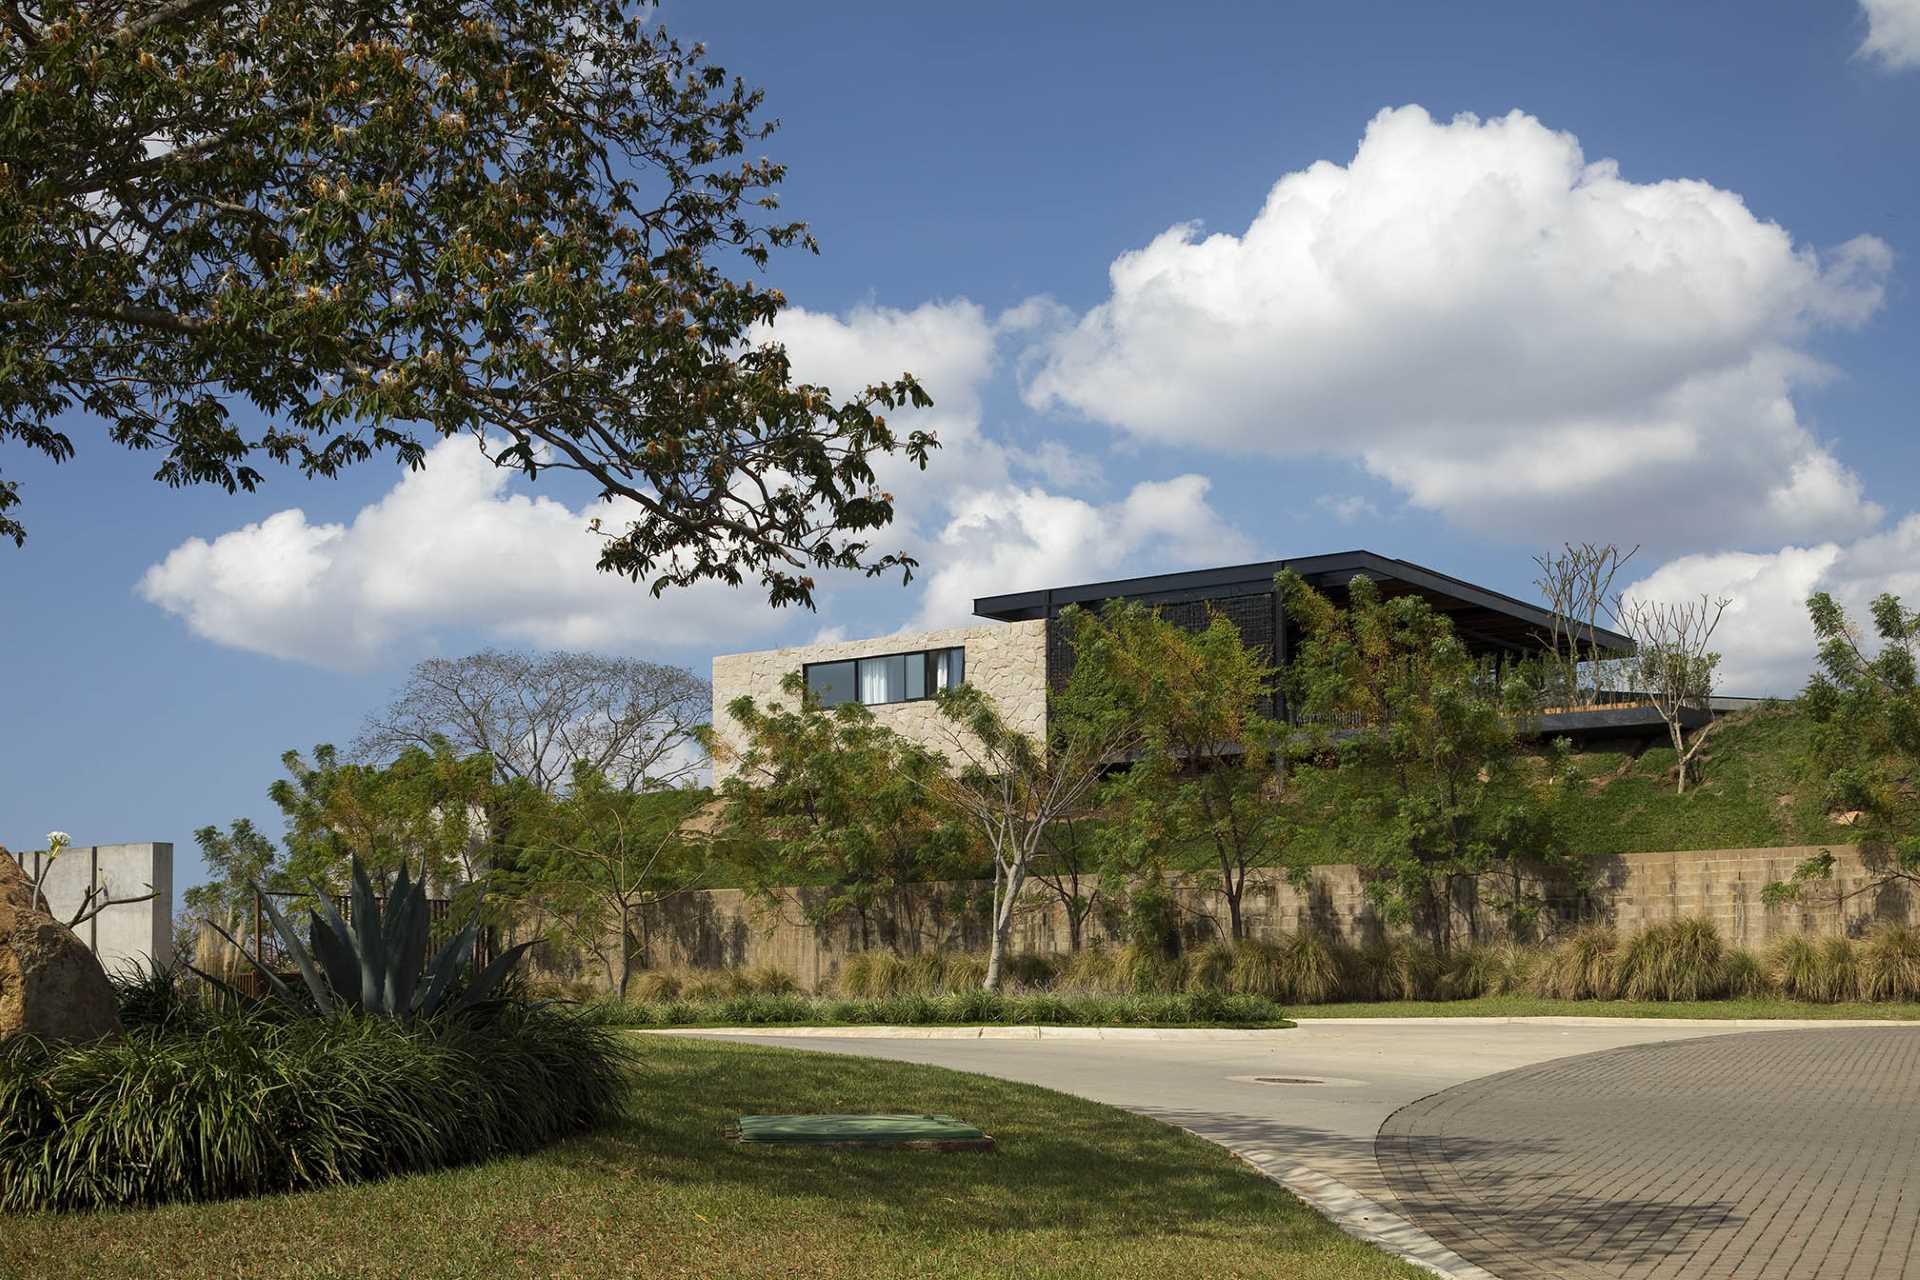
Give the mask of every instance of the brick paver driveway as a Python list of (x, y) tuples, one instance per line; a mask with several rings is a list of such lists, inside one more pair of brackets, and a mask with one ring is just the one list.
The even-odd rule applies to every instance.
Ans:
[(1507, 1280), (1555, 1277), (1736, 1277), (1740, 1280), (1861, 1280), (1920, 1273), (1920, 1029), (1891, 1027), (1745, 1034), (1630, 1047), (1548, 1062), (1476, 1080), (1409, 1105), (1386, 1120), (1376, 1146), (1382, 1172), (1411, 1219), (1460, 1254)]

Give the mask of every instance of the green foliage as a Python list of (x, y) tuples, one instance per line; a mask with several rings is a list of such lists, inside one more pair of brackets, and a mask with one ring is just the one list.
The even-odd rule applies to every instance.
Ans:
[(215, 1011), (214, 995), (196, 990), (196, 980), (183, 966), (158, 964), (134, 959), (108, 975), (122, 1027), (127, 1029), (150, 1028), (159, 1031), (181, 1031), (197, 1029), (206, 1025)]
[(250, 928), (254, 885), (270, 883), (277, 879), (279, 854), (274, 844), (245, 817), (235, 819), (225, 833), (210, 824), (199, 829), (193, 834), (209, 878), (205, 882), (189, 887), (183, 894), (184, 905), (196, 918), (216, 923), (231, 934), (240, 935)]
[[(721, 787), (721, 851), (742, 869), (754, 889), (766, 895), (793, 882), (795, 871), (828, 891), (809, 899), (806, 913), (816, 925), (849, 913), (857, 920), (863, 949), (880, 944), (876, 915), (905, 886), (938, 878), (967, 865), (967, 839), (957, 814), (941, 801), (935, 779), (940, 767), (928, 752), (877, 722), (870, 710), (855, 701), (824, 709), (796, 671), (783, 680), (782, 689), (791, 702), (761, 706), (747, 695), (727, 707), (741, 732), (735, 771)], [(710, 750), (732, 750), (708, 733)]]
[(515, 825), (517, 847), (512, 867), (494, 878), (519, 911), (538, 920), (545, 941), (597, 959), (610, 988), (625, 994), (639, 958), (638, 915), (645, 909), (701, 885), (707, 870), (706, 850), (683, 832), (687, 823), (709, 800), (704, 791), (634, 792), (615, 782), (583, 761), (573, 771), (570, 788), (559, 797), (532, 790), (525, 792)]
[[(359, 1014), (397, 1018), (425, 1017), (472, 1008), (493, 998), (531, 942), (506, 949), (470, 980), (463, 981), (482, 925), (470, 920), (430, 956), (430, 921), (424, 881), (411, 881), (403, 864), (384, 903), (376, 894), (358, 858), (352, 860), (351, 922), (342, 918), (329, 895), (316, 890), (316, 907), (310, 914), (308, 941), (304, 942), (268, 896), (261, 902), (286, 954), (296, 963), (308, 997), (323, 1014), (342, 1008)], [(307, 1004), (271, 967), (243, 952), (281, 1001), (300, 1009)]]
[(1384, 599), (1370, 578), (1353, 578), (1347, 607), (1339, 608), (1290, 571), (1280, 574), (1275, 585), (1305, 639), (1284, 677), (1291, 706), (1304, 725), (1291, 749), (1320, 761), (1333, 756), (1338, 766), (1301, 771), (1310, 806), (1325, 814), (1337, 849), (1362, 869), (1370, 895), (1392, 922), (1413, 921), (1441, 952), (1453, 945), (1452, 901), (1457, 891), (1484, 879), (1507, 890), (1498, 898), (1513, 933), (1526, 933), (1538, 908), (1527, 891), (1528, 872), (1551, 869), (1577, 879), (1581, 868), (1570, 856), (1557, 808), (1572, 786), (1565, 747), (1556, 743), (1543, 787), (1523, 768), (1512, 711), (1501, 699), (1496, 671), (1472, 655), (1454, 633), (1450, 621), (1417, 595)]
[(1224, 938), (1237, 941), (1247, 935), (1242, 905), (1249, 872), (1286, 862), (1300, 818), (1274, 768), (1274, 747), (1281, 731), (1270, 715), (1276, 670), (1246, 644), (1237, 625), (1216, 612), (1199, 632), (1188, 631), (1141, 604), (1117, 600), (1097, 615), (1071, 607), (1060, 619), (1075, 650), (1069, 697), (1085, 697), (1095, 689), (1136, 726), (1142, 740), (1135, 761), (1108, 788), (1103, 800), (1120, 811), (1105, 827), (1109, 872), (1134, 877), (1166, 866), (1170, 853), (1179, 846), (1204, 845), (1210, 850), (1204, 877), (1225, 899), (1228, 915)]
[(1885, 922), (1875, 927), (1856, 947), (1856, 970), (1859, 998), (1868, 1001), (1920, 1001), (1920, 929), (1897, 922)]
[(431, 749), (409, 748), (386, 766), (342, 762), (331, 744), (318, 744), (308, 757), (290, 750), (281, 757), (287, 776), (272, 783), (268, 793), (285, 818), (285, 861), (265, 887), (302, 890), (315, 881), (338, 893), (351, 882), (350, 863), (355, 859), (383, 884), (407, 863), (421, 868), (422, 878), (441, 883), (471, 884), (481, 877), (476, 855), (487, 849), (510, 815), (515, 790), (494, 784), (492, 759), (483, 753), (460, 758), (444, 739), (436, 739)]
[(1163, 994), (1067, 992), (994, 993), (976, 989), (935, 994), (910, 993), (874, 998), (743, 995), (725, 999), (642, 1004), (611, 1002), (589, 1006), (589, 1016), (609, 1025), (638, 1026), (763, 1025), (902, 1025), (1285, 1026), (1284, 1011), (1277, 1003), (1260, 996), (1199, 992)]
[[(1915, 800), (1915, 783), (1920, 780), (1920, 613), (1908, 609), (1891, 593), (1877, 597), (1870, 608), (1878, 648), (1870, 653), (1860, 630), (1832, 597), (1822, 591), (1807, 601), (1819, 647), (1819, 669), (1800, 699), (1812, 724), (1812, 761), (1826, 785), (1824, 800), (1828, 810), (1855, 812), (1854, 834), (1870, 852), (1869, 865), (1877, 874), (1875, 885), (1920, 886), (1920, 803)], [(1830, 886), (1832, 859), (1826, 856), (1802, 863), (1790, 880), (1767, 886), (1769, 903), (1793, 902), (1815, 883)]]
[(770, 967), (750, 969), (725, 968), (721, 969), (651, 970), (638, 973), (630, 985), (629, 997), (640, 1002), (711, 1001), (746, 995), (788, 995), (799, 991), (799, 984), (790, 973)]
[(528, 1150), (594, 1123), (615, 1108), (626, 1085), (621, 1047), (609, 1033), (558, 1010), (510, 1004), (484, 1019), (460, 1017), (403, 1021), (355, 1015), (278, 1019), (249, 1015), (218, 1018), (203, 1030), (132, 1029), (123, 1039), (78, 1046), (15, 1040), (0, 1056), (0, 1211), (76, 1210), (287, 1192), (391, 1176)]
[[(530, 478), (550, 467), (579, 473), (632, 519), (603, 535), (598, 564), (655, 587), (757, 576), (772, 603), (810, 602), (817, 568), (911, 569), (905, 555), (872, 556), (863, 535), (891, 521), (894, 499), (877, 485), (872, 460), (901, 451), (923, 467), (936, 441), (921, 431), (898, 436), (879, 411), (931, 402), (910, 375), (842, 400), (793, 378), (784, 350), (760, 336), (786, 305), (779, 291), (722, 274), (729, 263), (761, 273), (773, 249), (814, 246), (803, 225), (772, 216), (784, 167), (749, 155), (775, 127), (759, 115), (761, 95), (667, 35), (645, 0), (430, 0), (417, 6), (181, 3), (128, 7), (50, 0), (15, 13), (0, 44), (0, 82), (9, 86), (0, 142), (11, 175), (0, 203), (0, 435), (59, 462), (74, 454), (59, 417), (78, 408), (128, 448), (163, 450), (159, 479), (253, 490), (268, 459), (323, 477), (382, 452), (418, 468), (437, 437), (462, 438)], [(22, 540), (15, 484), (0, 481), (0, 537)]]

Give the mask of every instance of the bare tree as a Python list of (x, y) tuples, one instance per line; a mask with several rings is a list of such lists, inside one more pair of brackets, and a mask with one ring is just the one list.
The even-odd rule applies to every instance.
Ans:
[[(54, 915), (45, 887), (54, 867), (64, 850), (71, 848), (71, 839), (63, 832), (49, 832), (49, 847), (45, 852), (21, 853), (16, 857), (27, 879), (30, 891), (36, 904), (50, 915)], [(146, 893), (118, 897), (109, 883), (96, 877), (86, 886), (76, 907), (65, 923), (69, 929), (75, 929), (112, 907), (151, 901), (158, 895), (152, 884), (145, 885)]]
[(1632, 666), (1637, 684), (1667, 724), (1677, 760), (1677, 793), (1684, 795), (1694, 756), (1706, 738), (1704, 729), (1687, 744), (1682, 714), (1688, 710), (1709, 711), (1714, 677), (1721, 655), (1707, 648), (1731, 597), (1712, 597), (1704, 593), (1698, 599), (1676, 604), (1662, 601), (1617, 599), (1614, 611), (1621, 625), (1637, 644)]
[(1100, 714), (1051, 714), (1046, 741), (1040, 742), (1007, 724), (990, 697), (974, 686), (963, 685), (938, 697), (944, 728), (955, 757), (931, 774), (929, 785), (971, 823), (994, 862), (992, 901), (993, 933), (984, 990), (997, 990), (1016, 912), (1050, 828), (1084, 808), (1111, 762), (1122, 758), (1141, 741), (1138, 721), (1112, 707)]
[(387, 759), (414, 745), (431, 751), (434, 738), (443, 737), (461, 754), (484, 753), (492, 757), (501, 781), (522, 778), (549, 794), (562, 789), (576, 764), (583, 763), (628, 790), (654, 789), (684, 781), (700, 766), (692, 732), (710, 716), (710, 685), (686, 668), (642, 660), (571, 651), (529, 652), (487, 650), (457, 659), (431, 659), (418, 663), (392, 704), (366, 721), (353, 749), (363, 759)]
[[(1561, 696), (1567, 706), (1579, 707), (1597, 704), (1608, 683), (1611, 668), (1597, 641), (1598, 628), (1615, 603), (1611, 585), (1620, 569), (1638, 553), (1639, 545), (1623, 553), (1615, 543), (1568, 543), (1559, 551), (1534, 557), (1541, 574), (1534, 582), (1548, 603), (1552, 615), (1548, 635), (1541, 637), (1550, 649)], [(1582, 685), (1583, 666), (1591, 685)]]

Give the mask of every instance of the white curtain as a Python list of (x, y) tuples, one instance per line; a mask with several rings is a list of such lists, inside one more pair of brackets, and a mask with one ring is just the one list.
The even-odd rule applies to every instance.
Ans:
[(895, 700), (888, 681), (888, 663), (883, 660), (861, 661), (859, 668), (861, 702), (869, 704), (878, 704)]

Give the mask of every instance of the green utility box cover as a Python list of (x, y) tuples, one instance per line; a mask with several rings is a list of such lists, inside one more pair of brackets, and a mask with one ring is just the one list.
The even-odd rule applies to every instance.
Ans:
[(740, 1117), (735, 1134), (741, 1142), (857, 1146), (874, 1147), (897, 1146), (952, 1150), (990, 1150), (994, 1140), (974, 1126), (947, 1116), (903, 1114), (871, 1114), (863, 1115), (753, 1115)]

